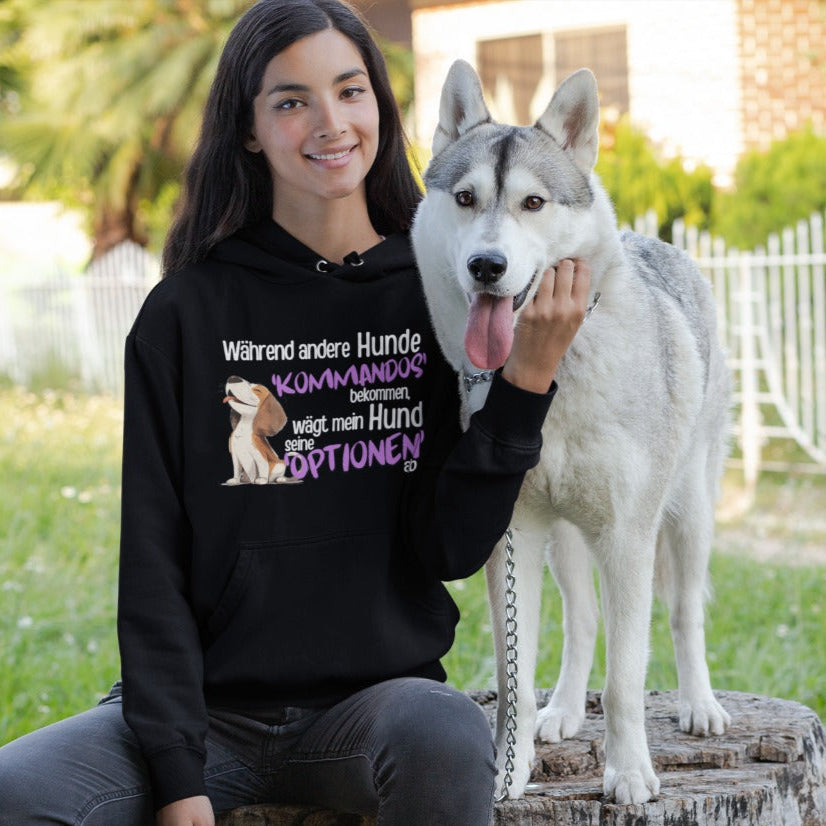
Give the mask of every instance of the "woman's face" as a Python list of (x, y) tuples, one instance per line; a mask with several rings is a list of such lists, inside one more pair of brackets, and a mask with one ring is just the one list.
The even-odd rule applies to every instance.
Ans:
[[(274, 187), (274, 214), (276, 218), (300, 204), (302, 212), (308, 207), (323, 206), (323, 201), (355, 197), (365, 199), (365, 178), (375, 159), (378, 145), (379, 115), (377, 101), (363, 60), (356, 46), (336, 29), (327, 29), (298, 40), (271, 60), (265, 69), (261, 89), (253, 103), (253, 127), (246, 149), (264, 153), (271, 171)], [(316, 204), (308, 204), (306, 199), (314, 199)]]

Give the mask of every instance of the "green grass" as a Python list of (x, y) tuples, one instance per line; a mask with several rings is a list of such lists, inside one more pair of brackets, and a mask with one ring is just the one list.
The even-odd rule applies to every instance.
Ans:
[[(715, 554), (710, 565), (715, 594), (707, 609), (706, 633), (709, 665), (714, 687), (796, 700), (816, 710), (826, 720), (826, 568), (777, 566), (727, 554)], [(456, 644), (444, 662), (451, 681), (463, 688), (495, 687), (494, 666), (484, 575), (479, 573), (471, 579), (448, 586), (463, 613)], [(537, 686), (554, 686), (560, 665), (562, 646), (561, 601), (552, 578), (547, 573), (543, 593), (541, 637), (537, 668)], [(677, 679), (666, 609), (657, 601), (653, 611), (647, 687), (661, 690), (677, 689)], [(605, 673), (604, 636), (600, 627), (589, 687), (602, 688)]]
[(0, 742), (90, 706), (119, 674), (115, 631), (116, 577), (118, 554), (121, 408), (112, 400), (59, 393), (32, 394), (18, 389), (0, 391), (0, 523), (0, 683)]
[[(44, 391), (37, 393), (0, 385), (0, 677), (0, 743), (90, 706), (106, 691), (119, 672), (115, 627), (122, 409), (113, 399)], [(794, 699), (810, 706), (826, 718), (826, 567), (766, 564), (749, 559), (751, 523), (745, 518), (736, 524), (743, 534), (742, 547), (715, 554), (711, 565), (716, 597), (710, 604), (707, 631), (710, 667), (714, 686)], [(492, 687), (494, 668), (483, 574), (466, 581), (449, 585), (463, 614), (455, 646), (445, 662), (452, 682), (462, 688)], [(543, 602), (543, 630), (538, 673), (539, 685), (552, 686), (556, 678), (561, 650), (560, 601), (548, 574)], [(648, 687), (662, 689), (677, 687), (666, 614), (658, 604), (653, 620)], [(802, 499), (823, 502), (826, 488), (822, 480), (798, 482), (766, 475), (757, 494), (760, 508), (770, 508), (773, 501)], [(590, 685), (601, 687), (605, 670), (601, 636)], [(779, 542), (795, 543), (799, 525), (772, 526)], [(806, 532), (806, 542), (826, 543), (816, 527)]]

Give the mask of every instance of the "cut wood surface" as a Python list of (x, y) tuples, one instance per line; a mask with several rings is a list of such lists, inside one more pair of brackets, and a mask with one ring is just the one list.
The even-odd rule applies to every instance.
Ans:
[[(659, 797), (645, 804), (620, 806), (605, 801), (602, 790), (604, 720), (599, 692), (589, 692), (585, 725), (576, 737), (558, 744), (537, 743), (537, 758), (531, 784), (524, 799), (496, 804), (494, 826), (708, 826), (826, 826), (826, 732), (816, 713), (795, 702), (734, 692), (716, 692), (732, 719), (731, 728), (721, 737), (699, 738), (679, 731), (676, 692), (649, 692), (646, 697), (646, 722), (652, 761), (662, 783)], [(373, 819), (330, 812), (319, 808), (258, 805), (235, 810), (218, 818), (218, 826), (372, 826)], [(496, 704), (496, 692), (472, 692), (492, 722)], [(550, 690), (538, 690), (537, 696), (540, 706), (549, 701)]]

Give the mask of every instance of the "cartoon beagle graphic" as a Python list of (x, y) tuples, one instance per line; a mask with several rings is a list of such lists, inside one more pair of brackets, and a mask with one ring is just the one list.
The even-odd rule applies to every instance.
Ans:
[(285, 480), (286, 464), (274, 451), (267, 438), (275, 435), (283, 428), (287, 421), (286, 413), (281, 405), (267, 388), (259, 384), (253, 384), (237, 376), (231, 376), (226, 382), (223, 402), (229, 404), (232, 433), (229, 440), (229, 448), (233, 464), (233, 477), (223, 483), (227, 485), (250, 484), (266, 484)]

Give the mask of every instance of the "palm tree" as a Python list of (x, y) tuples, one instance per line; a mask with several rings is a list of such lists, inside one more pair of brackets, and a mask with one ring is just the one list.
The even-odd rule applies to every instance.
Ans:
[[(53, 199), (82, 208), (89, 216), (95, 258), (127, 238), (145, 245), (154, 215), (162, 235), (177, 191), (180, 173), (197, 137), (203, 108), (223, 45), (238, 16), (255, 0), (0, 0), (0, 153), (13, 158), (19, 172), (14, 191), (27, 196)], [(412, 101), (412, 54), (398, 45), (383, 43), (393, 86), (403, 110)]]
[(5, 107), (0, 124), (0, 147), (18, 164), (20, 191), (85, 206), (90, 213), (95, 258), (126, 238), (145, 243), (146, 229), (141, 220), (141, 204), (155, 200), (169, 181), (177, 179), (182, 163), (191, 150), (200, 123), (201, 112), (223, 43), (238, 16), (253, 0), (5, 0), (0, 7), (0, 73), (28, 79), (17, 112), (9, 116)]

